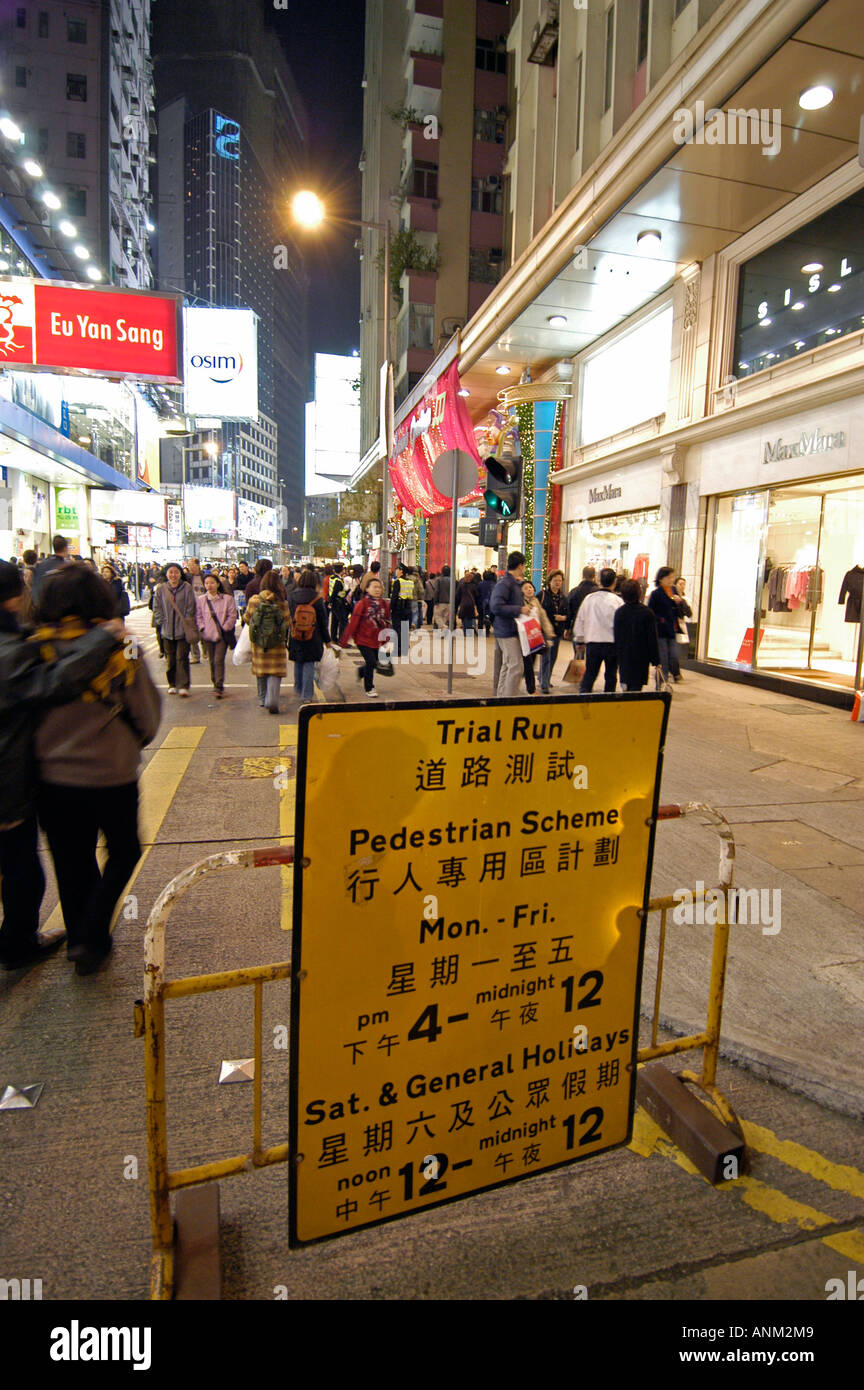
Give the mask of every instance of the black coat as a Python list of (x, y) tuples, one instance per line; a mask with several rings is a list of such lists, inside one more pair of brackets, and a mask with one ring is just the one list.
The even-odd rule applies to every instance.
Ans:
[(630, 690), (640, 690), (648, 682), (649, 667), (658, 665), (660, 661), (657, 633), (657, 626), (653, 612), (641, 603), (625, 602), (615, 612), (613, 622), (616, 653), (621, 683)]
[(316, 627), (307, 640), (298, 641), (292, 636), (289, 640), (289, 657), (294, 662), (319, 662), (323, 654), (324, 647), (330, 641), (327, 612), (323, 599), (317, 591), (310, 588), (302, 588), (295, 586), (288, 596), (288, 603), (292, 621), (297, 607), (303, 604), (314, 604), (316, 619)]
[(597, 591), (599, 585), (593, 581), (584, 580), (568, 594), (569, 621), (568, 626), (572, 628), (574, 622), (580, 606), (584, 599), (589, 593)]
[(117, 616), (124, 617), (130, 613), (130, 601), (128, 592), (120, 578), (116, 578), (108, 582), (115, 596), (117, 605)]
[(668, 640), (674, 640), (678, 631), (678, 619), (684, 615), (680, 602), (670, 597), (661, 586), (657, 585), (652, 591), (648, 599), (648, 606), (653, 612), (656, 618), (659, 635)]
[(77, 698), (104, 666), (118, 644), (115, 636), (99, 628), (63, 644), (64, 656), (53, 665), (42, 662), (38, 646), (25, 641), (11, 613), (0, 608), (0, 827), (26, 819), (33, 811), (36, 780), (33, 737), (39, 717), (50, 707)]

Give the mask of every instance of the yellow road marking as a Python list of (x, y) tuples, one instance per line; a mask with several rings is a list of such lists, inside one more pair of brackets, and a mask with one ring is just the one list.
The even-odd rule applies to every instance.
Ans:
[[(140, 781), (139, 833), (142, 846), (142, 854), (125, 890), (126, 895), (138, 876), (176, 793), (205, 731), (204, 726), (187, 726), (170, 730), (143, 770)], [(63, 926), (62, 912), (58, 902), (42, 930)], [(104, 864), (105, 855), (103, 850), (99, 855), (100, 865)], [(116, 912), (123, 911), (122, 899)]]
[(858, 1197), (864, 1197), (864, 1173), (850, 1166), (835, 1164), (820, 1154), (793, 1141), (779, 1139), (771, 1130), (749, 1122), (742, 1122), (743, 1133), (749, 1146), (817, 1179), (833, 1189), (843, 1191)]
[[(860, 1185), (862, 1176), (856, 1169), (832, 1163), (821, 1155), (794, 1142), (781, 1140), (769, 1130), (742, 1120), (742, 1126), (748, 1145), (769, 1156), (773, 1156), (834, 1188), (854, 1196), (861, 1195)], [(713, 1190), (718, 1192), (737, 1191), (748, 1206), (778, 1224), (794, 1223), (800, 1230), (809, 1231), (836, 1224), (836, 1218), (819, 1211), (748, 1175), (744, 1175)], [(648, 1157), (656, 1153), (670, 1159), (691, 1175), (698, 1174), (698, 1169), (677, 1147), (642, 1107), (637, 1107), (634, 1117), (633, 1133), (629, 1148), (639, 1156)], [(823, 1237), (821, 1243), (864, 1266), (864, 1233), (856, 1230)]]
[(858, 1229), (822, 1239), (825, 1245), (864, 1267), (864, 1231)]
[[(296, 791), (296, 779), (293, 777), (280, 787), (279, 806), (279, 824), (280, 846), (293, 842), (295, 827)], [(292, 866), (281, 866), (281, 901), (280, 924), (283, 931), (292, 930), (294, 870)], [(291, 748), (296, 767), (296, 750), (298, 730), (296, 725), (280, 725), (280, 749), (287, 750)]]

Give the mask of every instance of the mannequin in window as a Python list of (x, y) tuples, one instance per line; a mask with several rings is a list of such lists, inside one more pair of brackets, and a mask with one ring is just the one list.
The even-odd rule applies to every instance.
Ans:
[(842, 582), (838, 603), (842, 603), (846, 597), (845, 622), (850, 623), (859, 623), (861, 619), (862, 595), (862, 587), (864, 587), (864, 568), (860, 565), (856, 565), (847, 572)]

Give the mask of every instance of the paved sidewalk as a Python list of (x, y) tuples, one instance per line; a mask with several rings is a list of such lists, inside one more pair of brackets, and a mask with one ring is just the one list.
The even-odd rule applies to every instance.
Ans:
[[(673, 697), (661, 792), (662, 802), (704, 802), (722, 811), (733, 826), (737, 848), (734, 883), (741, 888), (768, 890), (766, 903), (779, 905), (779, 930), (763, 933), (761, 924), (732, 926), (723, 1023), (723, 1054), (800, 1093), (847, 1114), (864, 1114), (864, 917), (864, 726), (853, 724), (845, 711), (688, 672)], [(670, 917), (660, 1019), (678, 1033), (704, 1027), (712, 927), (674, 926)], [(662, 896), (702, 881), (708, 888), (716, 884), (720, 842), (708, 824), (696, 817), (659, 825), (651, 895)], [(447, 698), (445, 668), (399, 664), (392, 679), (378, 682), (383, 699)], [(488, 698), (492, 691), (492, 640), (486, 644), (488, 671), (471, 675), (463, 664), (455, 669), (453, 698)], [(647, 1013), (653, 999), (657, 920), (649, 924), (643, 995)], [(562, 648), (553, 679), (553, 694), (572, 694), (560, 681), (571, 651)], [(347, 657), (343, 685), (350, 699), (353, 661)]]

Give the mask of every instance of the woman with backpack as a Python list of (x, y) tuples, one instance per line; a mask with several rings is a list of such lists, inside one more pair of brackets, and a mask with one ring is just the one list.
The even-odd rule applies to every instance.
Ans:
[(383, 583), (376, 577), (368, 581), (365, 596), (356, 604), (344, 634), (340, 640), (340, 645), (344, 647), (353, 638), (364, 660), (364, 668), (358, 668), (358, 677), (362, 677), (367, 698), (378, 698), (378, 693), (374, 688), (374, 675), (378, 662), (378, 656), (382, 633), (391, 627), (390, 604), (384, 597)]
[(258, 703), (272, 714), (278, 714), (281, 679), (287, 674), (287, 659), (286, 646), (288, 631), (289, 610), (281, 575), (272, 569), (262, 575), (260, 591), (248, 599), (246, 613), (252, 656), (252, 670), (257, 679)]
[[(141, 855), (138, 833), (138, 774), (141, 750), (156, 737), (162, 702), (143, 661), (120, 647), (77, 699), (48, 711), (36, 733), (34, 747), (39, 779), (38, 802), (39, 818), (52, 855), (67, 936), (67, 954), (80, 976), (94, 973), (112, 950), (111, 922), (116, 905)], [(108, 585), (86, 567), (69, 565), (51, 577), (39, 591), (38, 615), (41, 626), (30, 639), (43, 661), (51, 663), (71, 649), (90, 628), (115, 617), (115, 597)], [(108, 856), (101, 868), (97, 858), (97, 842), (101, 830)]]
[(290, 619), (289, 657), (294, 664), (294, 688), (303, 703), (315, 702), (314, 683), (315, 664), (321, 660), (325, 646), (330, 642), (325, 603), (319, 592), (319, 581), (315, 571), (307, 567), (301, 571), (296, 585), (288, 599)]

